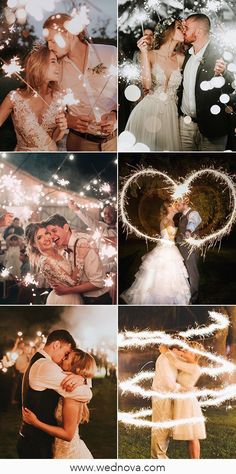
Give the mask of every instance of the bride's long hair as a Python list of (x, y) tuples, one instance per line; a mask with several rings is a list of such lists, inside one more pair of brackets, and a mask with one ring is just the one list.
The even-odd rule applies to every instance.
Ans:
[[(44, 83), (47, 69), (49, 65), (50, 57), (51, 52), (46, 45), (37, 44), (27, 56), (25, 60), (25, 77), (26, 81), (32, 88), (38, 92), (40, 88)], [(48, 85), (52, 93), (53, 93), (59, 90), (59, 84), (55, 81), (50, 81)], [(29, 86), (25, 86), (28, 93), (32, 94), (32, 90)]]
[(29, 224), (28, 224), (25, 230), (25, 237), (27, 245), (26, 251), (29, 258), (30, 264), (36, 271), (38, 268), (39, 260), (41, 256), (41, 254), (38, 249), (35, 245), (35, 237), (39, 229), (44, 228), (46, 226), (40, 223), (31, 223)]
[[(94, 357), (88, 353), (80, 349), (73, 349), (73, 358), (71, 366), (71, 372), (72, 372), (85, 378), (93, 378), (95, 374), (96, 370), (96, 363)], [(83, 402), (79, 402), (79, 406), (78, 423), (85, 423), (89, 421), (89, 410), (87, 404)]]
[(165, 219), (168, 214), (168, 207), (170, 207), (173, 203), (173, 201), (169, 200), (165, 200), (162, 204), (160, 208), (160, 222), (164, 219)]
[(181, 24), (181, 20), (174, 18), (170, 18), (164, 19), (162, 22), (158, 23), (155, 29), (153, 43), (153, 48), (151, 49), (156, 49), (156, 50), (160, 49), (160, 47), (170, 40), (173, 35), (174, 35), (177, 24)]

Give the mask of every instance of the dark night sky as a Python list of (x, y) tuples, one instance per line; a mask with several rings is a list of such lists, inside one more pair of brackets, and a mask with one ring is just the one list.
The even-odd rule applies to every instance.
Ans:
[[(57, 172), (58, 176), (69, 180), (70, 182), (67, 188), (77, 192), (81, 191), (84, 184), (87, 184), (90, 179), (96, 178), (99, 173), (103, 181), (108, 181), (112, 188), (112, 193), (116, 194), (116, 186), (117, 166), (113, 163), (116, 158), (116, 154), (112, 153), (106, 154), (108, 153), (92, 154), (74, 153), (75, 158), (73, 161), (67, 160), (62, 167), (61, 171)], [(40, 179), (47, 183), (53, 174), (55, 173), (65, 157), (69, 157), (69, 153), (7, 153), (7, 161), (12, 164)], [(87, 191), (86, 192), (87, 197), (88, 195), (94, 196)]]

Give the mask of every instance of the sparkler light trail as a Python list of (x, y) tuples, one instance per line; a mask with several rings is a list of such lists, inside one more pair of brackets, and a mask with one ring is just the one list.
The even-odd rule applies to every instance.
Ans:
[(163, 172), (150, 168), (134, 171), (126, 180), (120, 194), (120, 216), (125, 230), (132, 233), (141, 238), (155, 242), (164, 241), (160, 235), (154, 236), (150, 236), (144, 232), (140, 231), (137, 227), (132, 224), (129, 218), (126, 208), (128, 201), (127, 195), (131, 184), (136, 183), (140, 177), (152, 177), (159, 176), (163, 179), (170, 196), (174, 200), (181, 199), (190, 193), (192, 185), (196, 179), (203, 177), (213, 177), (216, 181), (218, 183), (224, 186), (230, 192), (230, 214), (223, 227), (202, 238), (191, 237), (185, 240), (189, 247), (190, 251), (195, 248), (202, 248), (205, 246), (211, 246), (218, 241), (220, 241), (225, 235), (230, 233), (232, 227), (236, 219), (236, 193), (235, 184), (230, 176), (224, 173), (214, 169), (208, 168), (193, 172), (181, 183), (176, 183), (170, 176)]
[[(170, 347), (177, 344), (181, 347), (206, 358), (212, 363), (216, 364), (218, 367), (201, 367), (201, 373), (211, 377), (215, 377), (223, 373), (231, 374), (236, 371), (236, 365), (213, 353), (208, 351), (202, 351), (189, 346), (187, 340), (193, 337), (202, 337), (211, 336), (217, 331), (224, 329), (229, 326), (229, 318), (223, 314), (215, 311), (210, 311), (209, 318), (213, 322), (206, 326), (198, 328), (192, 328), (188, 330), (179, 332), (176, 338), (162, 331), (127, 331), (119, 335), (118, 344), (119, 348), (138, 348), (142, 349), (147, 346), (160, 344), (164, 344)], [(123, 395), (131, 394), (146, 399), (150, 398), (154, 396), (160, 399), (186, 399), (198, 397), (201, 407), (220, 406), (225, 401), (236, 399), (236, 384), (231, 384), (219, 389), (196, 389), (186, 392), (164, 392), (143, 388), (140, 384), (141, 382), (153, 379), (154, 373), (149, 371), (136, 374), (132, 377), (119, 383)], [(120, 412), (118, 418), (123, 423), (140, 427), (153, 427), (160, 428), (177, 426), (178, 423), (189, 424), (197, 423), (196, 419), (192, 418), (177, 420), (167, 420), (163, 422), (151, 422), (144, 419), (152, 414), (152, 410), (142, 409), (134, 412)], [(185, 340), (179, 339), (178, 336), (184, 337)]]

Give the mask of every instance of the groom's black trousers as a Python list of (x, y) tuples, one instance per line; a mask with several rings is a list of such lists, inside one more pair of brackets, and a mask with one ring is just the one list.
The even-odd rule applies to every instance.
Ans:
[(199, 283), (199, 275), (198, 266), (199, 256), (199, 252), (198, 250), (194, 250), (191, 252), (189, 251), (189, 247), (185, 245), (181, 244), (177, 246), (184, 260), (185, 265), (188, 273), (190, 286), (191, 298), (190, 302), (195, 305), (198, 301)]
[[(41, 439), (36, 438), (32, 436), (24, 437), (20, 435), (19, 436), (17, 442), (17, 449), (18, 455), (20, 459), (50, 459), (53, 457), (52, 452), (52, 443), (44, 443)], [(52, 438), (52, 442), (53, 442), (54, 438)]]

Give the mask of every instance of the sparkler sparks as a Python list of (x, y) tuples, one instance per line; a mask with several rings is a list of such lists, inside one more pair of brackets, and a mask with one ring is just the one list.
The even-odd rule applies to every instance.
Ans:
[(23, 69), (20, 64), (19, 61), (19, 57), (16, 56), (11, 59), (9, 64), (5, 64), (5, 62), (2, 66), (2, 68), (6, 75), (6, 77), (10, 77), (14, 74), (18, 74), (23, 71)]
[(67, 89), (66, 90), (66, 94), (60, 99), (60, 103), (63, 108), (69, 106), (78, 104), (80, 101), (74, 97), (74, 95), (71, 89), (69, 88)]
[(90, 21), (89, 17), (88, 16), (89, 10), (86, 5), (82, 5), (79, 10), (78, 13), (75, 9), (72, 13), (72, 19), (66, 22), (65, 22), (64, 26), (67, 31), (74, 35), (78, 35), (89, 25)]
[(22, 282), (26, 287), (30, 285), (33, 285), (38, 286), (39, 284), (36, 280), (34, 276), (34, 275), (30, 274), (32, 273), (27, 273), (25, 277), (23, 278)]
[(224, 226), (220, 229), (202, 238), (189, 237), (185, 242), (189, 245), (189, 249), (200, 248), (213, 245), (216, 242), (221, 240), (225, 235), (230, 233), (232, 227), (236, 219), (236, 194), (235, 185), (230, 176), (225, 173), (212, 169), (203, 169), (192, 173), (185, 179), (183, 183), (177, 183), (169, 176), (165, 173), (151, 168), (136, 171), (129, 176), (125, 182), (120, 194), (120, 214), (124, 227), (128, 232), (132, 232), (139, 237), (156, 242), (164, 241), (163, 240), (160, 235), (152, 237), (141, 231), (131, 223), (126, 208), (128, 202), (128, 198), (127, 196), (130, 185), (138, 181), (139, 177), (153, 177), (157, 176), (161, 177), (169, 190), (170, 195), (174, 200), (183, 198), (187, 194), (191, 193), (191, 187), (194, 181), (202, 177), (213, 177), (218, 182), (228, 189), (230, 194), (230, 215)]
[[(207, 326), (198, 328), (192, 328), (186, 331), (179, 332), (177, 337), (173, 337), (161, 331), (128, 331), (119, 335), (119, 342), (118, 344), (120, 348), (131, 348), (138, 347), (142, 349), (146, 346), (161, 344), (169, 346), (177, 344), (181, 347), (195, 353), (200, 353), (211, 362), (217, 365), (217, 367), (201, 367), (201, 372), (211, 377), (215, 377), (220, 374), (225, 373), (231, 374), (236, 371), (236, 366), (223, 358), (208, 351), (200, 351), (188, 345), (187, 340), (194, 336), (196, 337), (211, 336), (217, 331), (224, 329), (229, 325), (229, 321), (228, 317), (218, 312), (212, 311), (209, 316), (212, 323)], [(142, 372), (135, 375), (131, 378), (120, 383), (120, 387), (122, 391), (122, 395), (131, 393), (133, 395), (146, 399), (154, 396), (160, 399), (186, 399), (198, 397), (201, 407), (214, 406), (218, 406), (228, 400), (236, 399), (236, 384), (231, 384), (219, 389), (196, 389), (186, 392), (163, 392), (150, 389), (146, 389), (139, 385), (143, 381), (153, 379), (154, 372)], [(152, 416), (152, 410), (148, 409), (142, 409), (135, 412), (120, 412), (118, 418), (123, 423), (140, 427), (153, 427), (160, 428), (177, 426), (179, 424), (193, 424), (203, 420), (192, 418), (177, 420), (167, 420), (163, 422), (150, 422), (144, 418)], [(186, 340), (178, 339), (178, 336), (184, 337)]]

